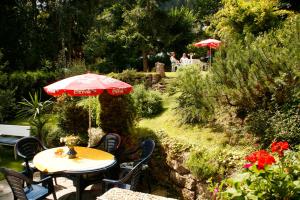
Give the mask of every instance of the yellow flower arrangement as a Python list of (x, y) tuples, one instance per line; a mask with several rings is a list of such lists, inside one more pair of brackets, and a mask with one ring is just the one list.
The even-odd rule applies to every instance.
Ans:
[(70, 147), (74, 146), (78, 144), (80, 140), (79, 136), (71, 135), (68, 136), (60, 138), (60, 142), (63, 143), (65, 143), (66, 146)]

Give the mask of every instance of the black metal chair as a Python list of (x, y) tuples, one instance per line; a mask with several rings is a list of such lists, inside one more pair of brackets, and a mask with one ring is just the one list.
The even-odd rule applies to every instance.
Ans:
[[(114, 155), (115, 155), (117, 161), (118, 159), (118, 152), (117, 152), (121, 143), (121, 136), (115, 133), (109, 133), (104, 135), (98, 143), (97, 145), (89, 147), (103, 150)], [(80, 189), (78, 190), (82, 191), (88, 186), (93, 184), (102, 183), (102, 178), (106, 176), (110, 176), (114, 173), (116, 169), (115, 168), (116, 165), (110, 167), (110, 169), (107, 169), (102, 171), (96, 172), (92, 172), (84, 175), (80, 177), (79, 181)], [(74, 174), (69, 177), (70, 179), (74, 179), (78, 181), (78, 175)]]
[(25, 173), (28, 177), (32, 178), (34, 172), (38, 171), (35, 167), (32, 162), (32, 160), (36, 154), (46, 149), (47, 149), (41, 142), (40, 140), (35, 137), (25, 137), (18, 140), (15, 145), (15, 150), (17, 155), (21, 157), (24, 161), (24, 163), (22, 164), (25, 168)]
[(102, 179), (102, 180), (105, 184), (106, 185), (104, 187), (106, 192), (112, 186), (113, 187), (117, 187), (130, 190), (136, 191), (139, 181), (142, 169), (143, 164), (145, 160), (143, 160), (138, 163), (126, 174), (118, 180), (106, 179)]
[(0, 172), (2, 172), (11, 188), (13, 193), (14, 199), (27, 200), (38, 200), (45, 199), (48, 195), (52, 194), (54, 199), (55, 200), (57, 199), (52, 180), (53, 179), (49, 176), (39, 181), (34, 181), (27, 177), (21, 173), (5, 168), (0, 168)]
[[(142, 162), (142, 166), (141, 168), (142, 172), (141, 179), (145, 178), (143, 177), (147, 178), (148, 189), (150, 193), (151, 191), (151, 187), (149, 178), (149, 169), (148, 162), (150, 159), (155, 147), (155, 143), (153, 140), (149, 139), (148, 139), (141, 142), (140, 146), (133, 150), (127, 152), (126, 154), (131, 156), (136, 154), (139, 153), (140, 153), (140, 155), (137, 159), (132, 161), (133, 162), (125, 162), (120, 164), (120, 167), (122, 171), (121, 173), (125, 173), (131, 170), (138, 164), (141, 162)], [(146, 175), (147, 173), (147, 177)]]
[(116, 154), (119, 147), (121, 143), (121, 138), (118, 134), (114, 133), (109, 133), (105, 135), (101, 138), (101, 139), (97, 145), (90, 147), (93, 148), (98, 148), (115, 155)]

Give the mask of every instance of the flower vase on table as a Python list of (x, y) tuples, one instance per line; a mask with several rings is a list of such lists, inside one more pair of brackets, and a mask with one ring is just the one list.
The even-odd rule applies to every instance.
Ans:
[(69, 159), (73, 159), (77, 157), (76, 156), (77, 152), (75, 151), (74, 146), (68, 146), (69, 150), (67, 153)]
[(77, 152), (75, 151), (74, 146), (77, 145), (80, 139), (79, 136), (70, 135), (65, 137), (64, 137), (60, 139), (60, 141), (65, 143), (65, 144), (68, 148), (69, 149), (67, 153), (69, 159), (73, 159), (77, 157), (76, 156)]

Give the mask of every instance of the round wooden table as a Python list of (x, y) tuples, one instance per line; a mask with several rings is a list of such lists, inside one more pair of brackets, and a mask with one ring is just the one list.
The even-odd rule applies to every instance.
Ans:
[[(76, 198), (77, 200), (81, 199), (81, 190), (85, 188), (81, 186), (85, 184), (82, 181), (82, 176), (86, 174), (104, 171), (114, 166), (116, 163), (115, 157), (111, 154), (100, 150), (86, 147), (75, 146), (75, 150), (77, 153), (77, 157), (73, 159), (69, 159), (67, 154), (68, 150), (68, 147), (59, 147), (45, 150), (37, 154), (33, 159), (33, 163), (36, 168), (42, 172), (52, 174), (59, 174), (68, 176), (69, 175), (73, 177), (72, 179), (76, 188)], [(59, 148), (62, 153), (60, 154), (57, 153)]]

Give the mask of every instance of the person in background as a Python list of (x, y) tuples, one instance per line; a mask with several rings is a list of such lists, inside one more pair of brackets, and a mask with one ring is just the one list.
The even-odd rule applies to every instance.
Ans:
[(175, 55), (176, 56), (175, 52), (171, 52), (170, 56), (171, 66), (172, 67), (171, 69), (172, 73), (173, 71), (174, 73), (180, 64), (180, 62), (176, 59)]
[(190, 61), (186, 54), (187, 53), (183, 53), (182, 58), (181, 56), (180, 61), (181, 65), (185, 65), (190, 64)]

